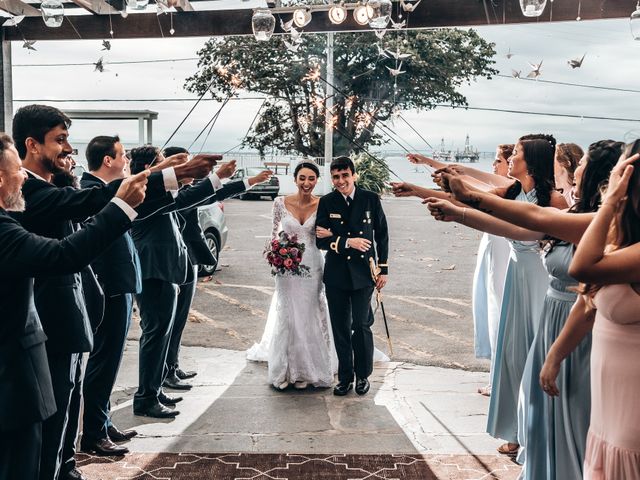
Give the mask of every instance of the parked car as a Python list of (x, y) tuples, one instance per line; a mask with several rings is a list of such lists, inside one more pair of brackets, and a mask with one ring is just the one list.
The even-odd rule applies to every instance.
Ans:
[[(278, 195), (280, 186), (278, 178), (275, 175), (270, 178), (270, 181), (255, 185), (248, 191), (238, 196), (241, 200), (245, 200), (249, 198), (255, 198), (268, 197), (274, 200)], [(243, 167), (237, 169), (236, 173), (230, 178), (233, 180), (243, 179), (248, 177), (252, 177), (260, 173), (265, 168), (257, 167)]]
[(219, 263), (219, 256), (226, 243), (228, 234), (228, 228), (225, 221), (224, 210), (224, 205), (221, 201), (213, 204), (198, 207), (198, 216), (200, 225), (204, 233), (207, 245), (216, 261), (214, 265), (199, 265), (198, 276), (205, 276), (212, 275), (215, 271)]

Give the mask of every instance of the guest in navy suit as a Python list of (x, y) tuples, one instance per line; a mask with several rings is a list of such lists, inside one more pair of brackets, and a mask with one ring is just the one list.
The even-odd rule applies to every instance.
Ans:
[[(48, 340), (46, 344), (48, 360), (58, 411), (43, 423), (42, 434), (41, 479), (48, 480), (55, 478), (62, 480), (83, 478), (81, 472), (75, 468), (75, 442), (80, 401), (82, 352), (91, 352), (93, 344), (90, 318), (87, 310), (81, 273), (69, 275), (44, 275), (35, 277), (34, 294), (35, 304)], [(73, 152), (67, 138), (71, 121), (63, 112), (52, 107), (40, 105), (29, 105), (18, 109), (13, 120), (13, 132), (17, 149), (29, 177), (21, 188), (28, 207), (20, 216), (20, 222), (28, 230), (39, 235), (60, 239), (74, 232), (74, 223), (95, 215), (110, 201), (121, 184), (120, 179), (103, 186), (80, 190), (73, 187), (59, 188), (52, 183), (53, 175), (60, 171), (59, 162)], [(198, 161), (150, 175), (146, 193), (149, 200), (137, 207), (140, 217), (147, 216), (162, 207), (173, 203), (172, 195), (166, 191), (176, 189), (181, 178), (202, 177), (213, 167), (212, 161)]]
[(26, 231), (15, 218), (9, 216), (8, 211), (19, 212), (25, 209), (25, 201), (21, 188), (27, 178), (10, 137), (0, 133), (0, 259), (0, 310), (2, 314), (0, 325), (0, 480), (35, 480), (39, 478), (42, 431), (42, 422), (53, 415), (57, 408), (45, 347), (46, 335), (42, 328), (34, 302), (33, 289), (33, 276), (71, 274), (79, 271), (114, 240), (128, 229), (136, 213), (132, 208), (143, 200), (148, 171), (121, 184), (114, 199), (81, 230), (61, 240), (46, 239)]
[[(135, 395), (133, 406), (134, 414), (158, 418), (173, 418), (180, 412), (169, 408), (182, 398), (170, 398), (160, 389), (167, 373), (165, 364), (175, 316), (178, 291), (178, 286), (185, 283), (190, 265), (186, 246), (181, 236), (176, 212), (195, 206), (214, 197), (220, 200), (245, 191), (247, 186), (243, 181), (231, 182), (222, 186), (220, 179), (230, 177), (235, 170), (235, 160), (220, 166), (216, 173), (192, 187), (180, 189), (173, 205), (167, 207), (148, 218), (135, 223), (132, 229), (132, 236), (140, 257), (142, 273), (142, 292), (135, 297), (140, 310), (142, 333), (140, 339), (139, 376), (139, 387)], [(157, 148), (149, 146), (132, 149), (130, 167), (133, 174), (157, 162), (162, 162), (164, 158)], [(267, 179), (268, 175), (253, 177), (247, 181), (248, 186)]]

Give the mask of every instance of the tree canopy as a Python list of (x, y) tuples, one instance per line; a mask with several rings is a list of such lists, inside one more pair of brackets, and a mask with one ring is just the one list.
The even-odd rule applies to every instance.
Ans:
[[(437, 104), (466, 105), (466, 99), (457, 88), (480, 77), (488, 78), (497, 73), (493, 68), (494, 45), (484, 40), (474, 30), (441, 29), (420, 31), (391, 31), (379, 40), (373, 32), (334, 34), (334, 92), (333, 101), (334, 155), (360, 151), (368, 146), (380, 144), (385, 140), (376, 128), (378, 122), (386, 120), (398, 109), (432, 110)], [(245, 92), (262, 93), (266, 99), (244, 143), (263, 152), (272, 148), (284, 152), (294, 152), (313, 157), (323, 156), (325, 127), (326, 36), (321, 34), (302, 34), (297, 43), (288, 36), (275, 36), (266, 42), (258, 42), (252, 37), (210, 38), (199, 52), (198, 72), (186, 80), (186, 89), (203, 95), (209, 89), (213, 97), (220, 100)], [(395, 76), (391, 70), (404, 72)], [(410, 56), (396, 59), (397, 54)]]

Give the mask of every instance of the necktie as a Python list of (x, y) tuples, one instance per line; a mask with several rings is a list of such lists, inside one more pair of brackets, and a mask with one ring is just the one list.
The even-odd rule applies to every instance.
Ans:
[(350, 207), (351, 203), (351, 199), (348, 195), (346, 198), (345, 196), (345, 200), (346, 202), (348, 207)]

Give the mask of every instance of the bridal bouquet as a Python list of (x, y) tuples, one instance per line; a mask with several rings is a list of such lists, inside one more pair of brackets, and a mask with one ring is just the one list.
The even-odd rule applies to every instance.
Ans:
[(309, 276), (309, 268), (301, 263), (303, 254), (305, 250), (305, 244), (298, 241), (297, 235), (289, 235), (283, 231), (279, 233), (279, 238), (273, 240), (267, 244), (264, 253), (268, 263), (272, 266), (271, 275), (278, 275)]

